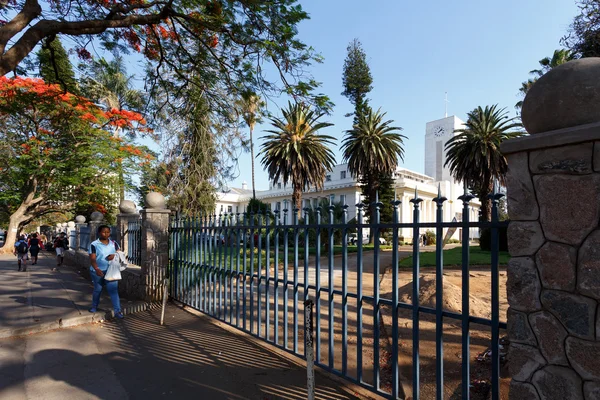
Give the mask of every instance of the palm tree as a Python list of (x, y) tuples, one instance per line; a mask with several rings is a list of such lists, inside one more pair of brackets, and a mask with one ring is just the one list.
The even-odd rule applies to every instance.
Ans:
[(113, 60), (108, 61), (103, 58), (93, 62), (89, 68), (89, 75), (83, 79), (83, 90), (86, 97), (103, 104), (110, 109), (115, 108), (119, 110), (127, 109), (131, 111), (141, 111), (145, 104), (145, 97), (142, 91), (132, 88), (134, 75), (127, 75), (126, 67), (121, 56), (117, 56)]
[(400, 134), (401, 127), (391, 126), (393, 120), (384, 121), (385, 113), (381, 113), (380, 109), (375, 112), (369, 107), (366, 112), (358, 116), (357, 122), (352, 129), (348, 130), (343, 140), (341, 148), (344, 162), (348, 162), (348, 169), (354, 177), (358, 177), (363, 187), (363, 193), (367, 198), (367, 202), (375, 202), (376, 194), (385, 178), (391, 178), (398, 165), (398, 159), (403, 160), (404, 153), (403, 140), (407, 137)]
[[(127, 75), (126, 67), (121, 56), (116, 56), (113, 60), (108, 61), (103, 58), (93, 62), (89, 67), (89, 75), (82, 79), (82, 89), (84, 96), (98, 103), (102, 104), (108, 109), (114, 109), (141, 112), (146, 104), (145, 96), (143, 92), (132, 87), (134, 75)], [(122, 169), (119, 172), (119, 185), (120, 201), (125, 200), (125, 180)], [(116, 127), (113, 134), (116, 137), (120, 136), (120, 128)]]
[(457, 180), (461, 181), (474, 190), (481, 202), (482, 215), (486, 221), (491, 221), (491, 207), (487, 196), (493, 192), (496, 179), (501, 185), (505, 185), (505, 178), (508, 168), (506, 159), (500, 150), (501, 143), (507, 139), (520, 136), (523, 132), (514, 130), (523, 126), (514, 118), (509, 118), (505, 108), (499, 109), (497, 105), (487, 106), (483, 110), (480, 106), (468, 113), (468, 118), (464, 128), (456, 130), (458, 134), (449, 140), (446, 144), (447, 157), (444, 166), (449, 166), (451, 173)]
[(241, 109), (242, 117), (249, 128), (249, 139), (251, 156), (252, 184), (253, 199), (256, 199), (255, 188), (255, 159), (254, 155), (253, 132), (255, 125), (260, 120), (261, 109), (264, 107), (264, 103), (257, 94), (252, 91), (247, 90), (247, 91), (242, 92), (238, 105)]
[(318, 134), (318, 130), (334, 125), (326, 122), (318, 122), (325, 113), (317, 113), (304, 104), (300, 103), (293, 104), (289, 103), (287, 109), (282, 110), (283, 118), (271, 118), (272, 125), (275, 129), (265, 131), (270, 134), (265, 137), (265, 141), (262, 145), (259, 155), (262, 155), (261, 163), (267, 170), (270, 179), (277, 181), (282, 177), (284, 185), (291, 181), (293, 188), (292, 200), (297, 209), (301, 209), (301, 200), (302, 192), (313, 185), (318, 191), (322, 189), (327, 171), (331, 170), (335, 163), (334, 153), (327, 145), (333, 144), (335, 139), (330, 136)]
[[(577, 55), (572, 50), (566, 49), (556, 49), (551, 57), (546, 57), (538, 61), (541, 67), (541, 68), (530, 71), (530, 73), (533, 77), (524, 82), (519, 90), (520, 94), (524, 97), (533, 85), (539, 78), (552, 69), (569, 61), (576, 59)], [(518, 109), (522, 108), (523, 101), (519, 101), (514, 107)]]

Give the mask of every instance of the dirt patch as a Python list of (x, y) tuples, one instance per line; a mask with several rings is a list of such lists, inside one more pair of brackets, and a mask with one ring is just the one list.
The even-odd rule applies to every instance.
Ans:
[[(443, 309), (451, 312), (462, 313), (462, 295), (460, 287), (444, 279), (443, 286)], [(419, 280), (419, 301), (422, 306), (436, 308), (436, 281), (435, 277), (429, 276), (422, 276)], [(470, 315), (486, 318), (490, 318), (491, 313), (489, 304), (470, 294), (469, 297), (469, 311)], [(413, 291), (412, 282), (402, 286), (399, 290), (399, 298), (401, 302), (412, 304)]]

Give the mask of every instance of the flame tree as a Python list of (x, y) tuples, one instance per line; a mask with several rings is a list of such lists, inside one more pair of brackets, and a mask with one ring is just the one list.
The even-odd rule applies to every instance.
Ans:
[[(108, 202), (118, 197), (116, 167), (119, 162), (131, 169), (150, 160), (144, 149), (134, 146), (125, 139), (114, 137), (111, 132), (113, 127), (136, 131), (143, 130), (145, 122), (141, 115), (130, 111), (113, 109), (109, 111), (104, 111), (86, 99), (64, 91), (57, 84), (45, 84), (44, 80), (0, 77), (0, 212), (8, 217), (8, 230), (4, 250), (11, 251), (17, 234), (30, 221), (50, 213), (73, 210), (84, 204), (98, 203), (98, 198)], [(97, 204), (100, 211), (109, 204)]]
[[(96, 49), (98, 45), (105, 50), (123, 53), (139, 53), (149, 64), (147, 70), (150, 92), (156, 87), (164, 88), (171, 96), (190, 84), (190, 76), (199, 80), (210, 110), (228, 109), (227, 101), (222, 98), (221, 93), (237, 93), (246, 88), (261, 92), (279, 92), (283, 90), (293, 96), (310, 94), (319, 85), (306, 72), (306, 66), (312, 62), (320, 62), (321, 58), (313, 49), (298, 39), (298, 25), (309, 17), (296, 0), (168, 0), (90, 0), (74, 3), (69, 0), (55, 0), (44, 2), (37, 0), (8, 0), (0, 3), (0, 76), (16, 71), (27, 56), (45, 39), (51, 41), (58, 36), (67, 36), (77, 44), (74, 49), (81, 59), (91, 58), (90, 50)], [(324, 95), (312, 96), (321, 106), (330, 105)]]

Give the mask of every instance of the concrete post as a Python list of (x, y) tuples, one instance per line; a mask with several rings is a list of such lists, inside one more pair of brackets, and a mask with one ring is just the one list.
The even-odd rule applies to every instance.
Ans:
[(510, 308), (508, 312), (508, 333), (510, 341), (508, 360), (511, 377), (510, 399), (562, 399), (585, 400), (600, 399), (600, 230), (600, 122), (590, 123), (590, 119), (600, 121), (600, 60), (581, 59), (554, 69), (539, 80), (527, 95), (523, 108), (523, 122), (530, 135), (508, 141), (501, 147), (508, 161), (507, 191), (508, 209), (511, 222), (507, 232), (511, 258), (508, 267), (507, 295)]
[(77, 223), (75, 228), (76, 230), (76, 247), (75, 249), (76, 251), (80, 249), (81, 245), (81, 239), (80, 232), (82, 227), (86, 227), (89, 225), (86, 223)]
[(97, 231), (99, 227), (105, 223), (103, 214), (99, 212), (93, 212), (90, 217), (89, 228), (90, 226), (90, 243), (91, 243), (97, 239)]
[(128, 242), (126, 233), (128, 229), (128, 222), (135, 218), (139, 218), (139, 215), (136, 209), (135, 202), (128, 200), (124, 200), (120, 203), (119, 208), (120, 212), (117, 216), (117, 232), (115, 232), (114, 238), (120, 246), (121, 250), (127, 254), (128, 252)]
[(152, 192), (146, 196), (146, 206), (148, 207), (141, 211), (141, 260), (142, 274), (144, 275), (146, 288), (146, 296), (148, 301), (159, 301), (162, 297), (162, 292), (161, 290), (163, 282), (166, 277), (168, 263), (169, 224), (170, 210), (164, 208), (164, 197), (158, 193)]

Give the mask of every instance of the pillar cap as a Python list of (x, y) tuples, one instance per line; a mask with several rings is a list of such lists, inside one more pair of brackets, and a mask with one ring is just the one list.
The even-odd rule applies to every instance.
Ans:
[(146, 208), (153, 209), (165, 209), (166, 207), (166, 202), (165, 198), (161, 193), (155, 192), (149, 192), (145, 197), (145, 202)]
[(600, 75), (600, 57), (590, 57), (571, 61), (554, 68), (538, 79), (528, 92), (523, 103), (521, 116), (524, 126), (530, 135), (597, 122), (600, 122)]
[(105, 216), (101, 213), (97, 211), (93, 212), (90, 217), (91, 221), (92, 222), (99, 222), (103, 221), (104, 217)]
[(86, 222), (86, 220), (85, 216), (81, 215), (79, 215), (75, 217), (75, 221), (77, 224), (81, 224)]
[(120, 213), (125, 214), (132, 214), (137, 213), (137, 211), (136, 206), (134, 202), (130, 200), (123, 200), (119, 205), (119, 207)]

